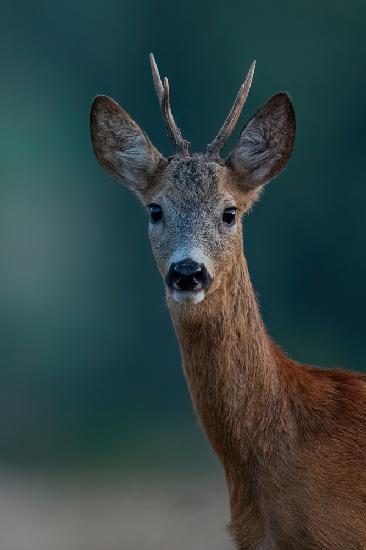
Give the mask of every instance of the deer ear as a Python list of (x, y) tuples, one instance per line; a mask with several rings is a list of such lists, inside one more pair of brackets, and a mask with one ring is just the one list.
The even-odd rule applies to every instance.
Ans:
[(157, 149), (153, 146), (148, 137), (123, 109), (110, 97), (101, 95), (95, 98), (91, 108), (90, 121), (92, 145), (96, 156), (102, 167), (116, 179), (124, 184), (130, 189), (136, 192), (141, 199), (151, 184), (154, 175), (164, 159)]
[(257, 112), (244, 128), (240, 136), (238, 144), (231, 154), (227, 162), (230, 167), (239, 175), (240, 186), (245, 190), (250, 190), (262, 185), (279, 174), (284, 167), (292, 154), (295, 136), (296, 123), (294, 110), (289, 96), (285, 92), (275, 95), (261, 108)]

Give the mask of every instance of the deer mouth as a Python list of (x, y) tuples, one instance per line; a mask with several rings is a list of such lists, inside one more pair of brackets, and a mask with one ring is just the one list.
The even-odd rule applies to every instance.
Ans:
[(206, 293), (203, 288), (199, 288), (191, 290), (173, 289), (169, 288), (169, 293), (172, 298), (176, 302), (180, 304), (186, 303), (191, 304), (196, 304), (202, 301), (205, 297)]

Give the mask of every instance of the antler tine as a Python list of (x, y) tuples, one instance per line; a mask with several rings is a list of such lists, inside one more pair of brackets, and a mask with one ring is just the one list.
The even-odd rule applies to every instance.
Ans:
[(181, 153), (184, 157), (189, 157), (189, 142), (183, 138), (180, 130), (176, 124), (171, 111), (170, 104), (170, 95), (168, 79), (165, 77), (163, 82), (162, 82), (156, 62), (153, 54), (151, 52), (150, 56), (150, 60), (154, 85), (155, 89), (164, 118), (165, 124), (172, 140), (176, 147), (177, 153)]
[(218, 156), (221, 150), (222, 150), (235, 127), (247, 98), (249, 93), (253, 78), (256, 62), (253, 61), (244, 82), (241, 86), (231, 109), (223, 125), (214, 139), (207, 147), (206, 152), (209, 157), (214, 157)]
[(151, 68), (152, 70), (153, 81), (156, 93), (158, 97), (159, 103), (161, 106), (163, 99), (164, 93), (164, 89), (161, 80), (159, 71), (156, 63), (154, 57), (155, 56), (151, 53), (149, 57), (150, 57)]

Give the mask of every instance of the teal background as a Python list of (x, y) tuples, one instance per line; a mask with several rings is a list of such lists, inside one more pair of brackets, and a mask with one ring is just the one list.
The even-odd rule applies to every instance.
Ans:
[(126, 471), (183, 471), (215, 468), (216, 461), (195, 420), (180, 364), (178, 348), (164, 303), (164, 290), (149, 249), (146, 215), (135, 198), (101, 171), (92, 152), (89, 133), (89, 109), (93, 96), (101, 92), (112, 96), (131, 114), (165, 155), (171, 152), (153, 89), (148, 61), (149, 51), (154, 52), (162, 74), (170, 79), (174, 116), (195, 150), (201, 150), (221, 125), (252, 60), (257, 59), (255, 79), (239, 128), (270, 95), (285, 89), (293, 97), (298, 124), (295, 153), (283, 175), (269, 185), (260, 203), (245, 222), (246, 254), (269, 332), (294, 358), (314, 364), (363, 370), (366, 260), (365, 241), (366, 188), (365, 183), (366, 62), (365, 20), (366, 6), (362, 1), (279, 2), (181, 2), (115, 1), (13, 2), (1, 1), (0, 246), (0, 465), (17, 469), (116, 468)]

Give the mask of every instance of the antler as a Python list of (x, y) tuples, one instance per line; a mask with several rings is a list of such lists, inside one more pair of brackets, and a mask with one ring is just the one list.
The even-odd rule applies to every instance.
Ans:
[(255, 67), (255, 61), (253, 61), (244, 82), (241, 86), (237, 95), (234, 103), (223, 125), (214, 139), (207, 147), (206, 152), (209, 157), (217, 157), (225, 145), (228, 139), (235, 127), (247, 98), (252, 83)]
[(150, 56), (150, 60), (154, 85), (156, 92), (163, 114), (165, 123), (171, 138), (176, 147), (177, 153), (187, 157), (189, 156), (189, 142), (183, 138), (180, 130), (175, 123), (170, 106), (170, 99), (168, 79), (165, 77), (162, 83), (158, 68), (153, 55), (151, 52)]

